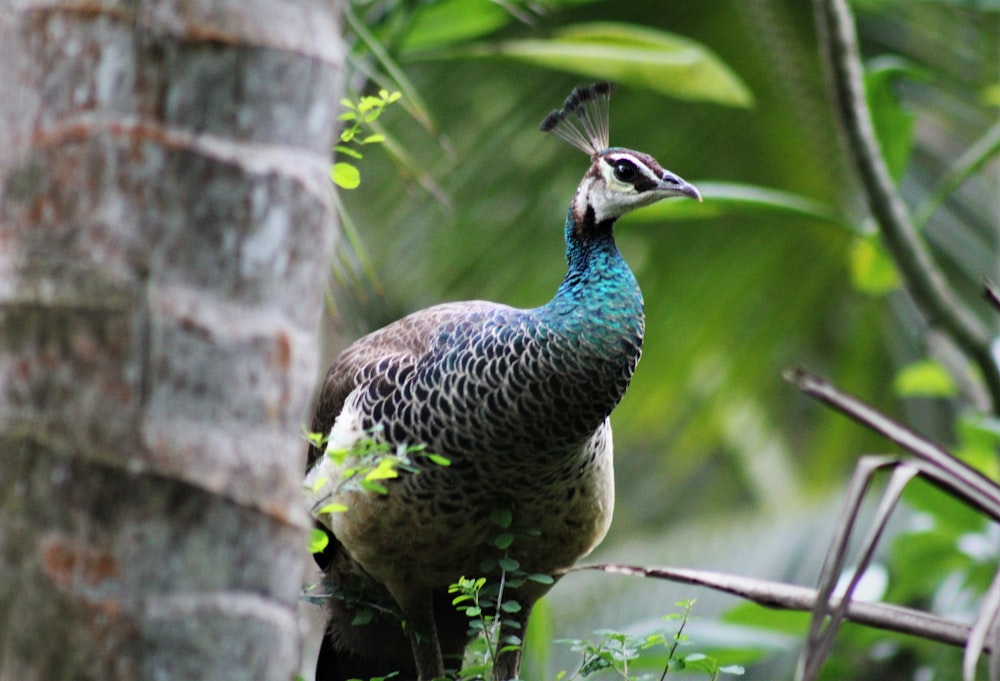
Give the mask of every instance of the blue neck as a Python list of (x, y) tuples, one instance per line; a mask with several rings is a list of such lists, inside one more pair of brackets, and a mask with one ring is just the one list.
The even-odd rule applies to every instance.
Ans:
[(634, 276), (615, 245), (611, 220), (582, 227), (576, 222), (571, 208), (566, 222), (565, 233), (568, 268), (566, 276), (549, 305), (553, 310), (562, 314), (582, 313), (585, 321), (594, 324), (605, 322), (610, 326), (633, 317), (638, 324), (642, 324), (643, 308), (642, 296)]

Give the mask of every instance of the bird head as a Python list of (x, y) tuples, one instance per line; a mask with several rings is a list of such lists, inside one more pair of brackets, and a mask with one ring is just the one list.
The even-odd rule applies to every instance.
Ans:
[(575, 88), (565, 102), (562, 109), (552, 111), (539, 126), (546, 132), (551, 132), (590, 155), (592, 162), (579, 187), (573, 205), (573, 212), (579, 223), (586, 222), (588, 217), (597, 223), (615, 219), (634, 209), (649, 205), (663, 199), (678, 196), (702, 200), (697, 188), (663, 167), (649, 154), (628, 149), (609, 146), (609, 105), (612, 88), (611, 83), (601, 82), (587, 87)]

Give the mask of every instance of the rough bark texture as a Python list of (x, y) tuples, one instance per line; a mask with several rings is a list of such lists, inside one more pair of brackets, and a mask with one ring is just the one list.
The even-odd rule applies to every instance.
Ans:
[(0, 0), (0, 411), (0, 681), (72, 679), (289, 679), (298, 660), (295, 607), (301, 584), (306, 520), (301, 504), (302, 430), (317, 368), (316, 332), (334, 233), (327, 170), (339, 96), (342, 53), (337, 0)]

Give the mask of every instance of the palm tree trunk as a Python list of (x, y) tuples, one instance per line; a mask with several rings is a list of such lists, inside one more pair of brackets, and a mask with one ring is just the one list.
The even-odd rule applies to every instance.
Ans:
[(295, 605), (301, 585), (306, 523), (300, 491), (305, 449), (300, 439), (317, 370), (317, 330), (335, 231), (327, 168), (341, 86), (340, 0), (92, 0), (0, 0), (0, 399), (0, 681), (79, 679), (290, 679), (299, 659)]

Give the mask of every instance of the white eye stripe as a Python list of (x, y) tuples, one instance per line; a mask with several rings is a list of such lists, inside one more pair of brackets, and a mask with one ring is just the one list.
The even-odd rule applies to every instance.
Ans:
[(620, 162), (625, 162), (631, 164), (639, 174), (643, 175), (649, 180), (655, 183), (659, 182), (660, 176), (642, 159), (633, 154), (625, 153), (610, 153), (603, 158), (613, 171)]

